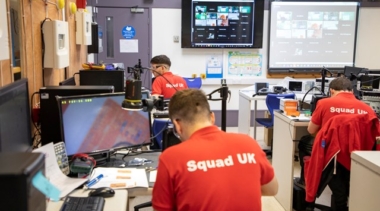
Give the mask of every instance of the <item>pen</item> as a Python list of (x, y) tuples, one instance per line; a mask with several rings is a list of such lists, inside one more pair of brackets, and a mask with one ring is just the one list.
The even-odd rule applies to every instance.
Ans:
[(89, 188), (95, 184), (102, 178), (104, 177), (103, 174), (101, 174), (99, 175), (93, 179), (89, 181), (85, 186), (84, 184), (84, 188), (85, 190)]

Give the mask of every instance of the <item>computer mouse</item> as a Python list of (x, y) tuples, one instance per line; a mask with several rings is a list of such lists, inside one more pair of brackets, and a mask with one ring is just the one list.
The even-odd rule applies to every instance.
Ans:
[(101, 187), (90, 191), (88, 195), (91, 196), (99, 196), (104, 198), (113, 197), (115, 195), (115, 191), (112, 188), (108, 187)]

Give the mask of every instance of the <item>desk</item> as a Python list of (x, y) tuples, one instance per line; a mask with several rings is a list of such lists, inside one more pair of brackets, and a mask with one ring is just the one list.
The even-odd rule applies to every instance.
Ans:
[(354, 211), (359, 210), (379, 210), (380, 182), (380, 151), (356, 151), (351, 154), (351, 166), (350, 187), (349, 208)]
[[(114, 196), (109, 198), (105, 198), (105, 202), (104, 211), (126, 211), (127, 209), (127, 205), (128, 191), (126, 190), (115, 190), (115, 194)], [(63, 201), (53, 202), (51, 201), (47, 203), (47, 211), (59, 211), (63, 203)], [(70, 196), (84, 197), (89, 195), (88, 194), (89, 190), (85, 191), (81, 189), (82, 190), (75, 190), (72, 194), (71, 192)]]
[(294, 168), (293, 164), (294, 160), (294, 156), (295, 146), (296, 141), (300, 140), (302, 136), (309, 134), (307, 130), (308, 122), (299, 122), (291, 119), (285, 115), (278, 111), (274, 111), (274, 126), (272, 158), (272, 165), (274, 169), (276, 176), (278, 180), (279, 188), (277, 195), (275, 197), (282, 206), (286, 211), (292, 211), (293, 186)]
[[(238, 125), (238, 132), (250, 135), (251, 110), (251, 103), (253, 100), (254, 104), (254, 109), (253, 118), (254, 120), (257, 116), (257, 101), (265, 101), (267, 96), (263, 95), (256, 95), (255, 97), (251, 97), (256, 93), (254, 90), (250, 89), (244, 89), (239, 91), (239, 104)], [(253, 138), (256, 139), (256, 129), (257, 125), (256, 121), (254, 121), (253, 132)], [(304, 96), (304, 94), (298, 93), (296, 93), (296, 98), (301, 101)], [(305, 102), (310, 102), (311, 100), (311, 96), (313, 95), (307, 95), (305, 99)]]

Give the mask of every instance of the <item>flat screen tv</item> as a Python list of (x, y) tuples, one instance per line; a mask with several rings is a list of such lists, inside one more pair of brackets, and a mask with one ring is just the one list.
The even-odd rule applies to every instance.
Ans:
[(30, 109), (28, 87), (28, 79), (21, 79), (5, 86), (0, 87), (0, 152), (23, 152), (31, 150), (32, 146), (31, 129), (31, 122)]
[(264, 1), (265, 0), (239, 0), (235, 1), (221, 0), (182, 0), (181, 48), (262, 48), (263, 36)]
[(122, 148), (140, 147), (144, 145), (149, 145), (152, 143), (151, 134), (151, 128), (150, 113), (142, 111), (130, 111), (122, 109), (121, 105), (125, 97), (124, 93), (109, 93), (103, 94), (57, 97), (61, 122), (62, 132), (62, 139), (64, 140), (68, 156), (80, 153), (96, 154), (97, 152), (112, 151)]
[(268, 67), (269, 73), (282, 72), (291, 72), (295, 71), (302, 72), (319, 72), (324, 67), (335, 72), (343, 72), (344, 66), (354, 66), (355, 51), (356, 41), (359, 3), (346, 1), (272, 1), (270, 9), (269, 56), (269, 63)]

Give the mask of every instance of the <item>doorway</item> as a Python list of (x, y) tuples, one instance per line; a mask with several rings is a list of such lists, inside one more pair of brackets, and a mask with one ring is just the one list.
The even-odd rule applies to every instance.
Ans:
[[(149, 67), (151, 58), (150, 47), (151, 39), (149, 35), (150, 26), (149, 9), (139, 8), (136, 13), (136, 8), (132, 8), (128, 7), (124, 8), (118, 8), (98, 7), (97, 22), (102, 30), (103, 44), (103, 52), (99, 53), (97, 57), (97, 63), (123, 63), (125, 68), (130, 67), (134, 67), (140, 59), (142, 67)], [(141, 76), (142, 86), (150, 90), (151, 90), (152, 75), (150, 71), (144, 70)], [(127, 78), (133, 78), (133, 74), (127, 74)]]

